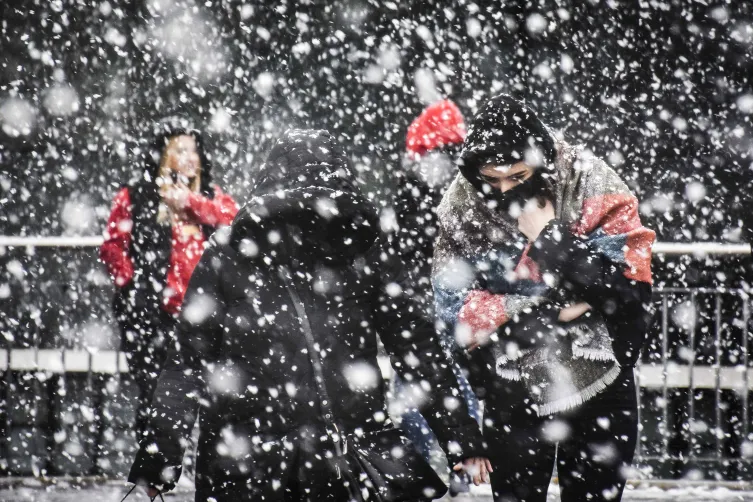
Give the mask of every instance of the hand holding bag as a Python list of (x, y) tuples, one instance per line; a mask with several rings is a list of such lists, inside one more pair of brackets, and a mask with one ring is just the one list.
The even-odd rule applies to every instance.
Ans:
[(323, 366), (306, 310), (297, 293), (289, 272), (284, 268), (280, 268), (279, 275), (286, 287), (299, 319), (301, 330), (307, 345), (307, 351), (313, 370), (322, 418), (334, 451), (330, 463), (333, 473), (347, 488), (351, 501), (359, 502), (366, 501), (388, 502), (429, 500), (443, 496), (447, 488), (432, 468), (419, 454), (400, 429), (391, 427), (358, 436), (349, 433), (337, 424), (325, 383)]

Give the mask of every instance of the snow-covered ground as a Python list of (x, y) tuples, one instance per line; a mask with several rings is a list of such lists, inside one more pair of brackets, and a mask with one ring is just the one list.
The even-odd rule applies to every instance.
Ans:
[[(24, 484), (9, 488), (0, 488), (0, 502), (120, 502), (127, 490), (122, 484), (110, 484), (85, 488), (76, 488), (69, 485), (62, 485), (46, 487)], [(688, 487), (664, 489), (653, 486), (629, 487), (622, 501), (658, 501), (695, 502), (718, 501), (753, 502), (753, 491), (741, 491), (720, 487)], [(474, 489), (474, 493), (447, 500), (458, 502), (492, 502), (491, 492), (487, 486), (480, 489)], [(165, 500), (173, 502), (193, 502), (193, 493), (187, 491), (165, 494)], [(149, 500), (141, 490), (136, 490), (128, 497), (127, 502), (145, 502)], [(557, 485), (551, 485), (549, 501), (554, 502), (559, 501)]]

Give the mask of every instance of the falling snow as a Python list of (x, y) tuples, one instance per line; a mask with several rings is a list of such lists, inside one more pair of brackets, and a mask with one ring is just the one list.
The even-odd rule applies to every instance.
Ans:
[[(23, 0), (4, 2), (0, 19), (0, 336), (0, 423), (5, 440), (0, 445), (0, 474), (33, 477), (67, 475), (124, 478), (135, 455), (135, 388), (117, 374), (126, 365), (112, 308), (113, 284), (97, 257), (96, 238), (102, 236), (116, 191), (142, 174), (137, 161), (148, 146), (156, 121), (182, 115), (204, 132), (216, 183), (242, 206), (248, 201), (267, 153), (284, 131), (297, 127), (329, 130), (345, 149), (364, 193), (379, 208), (378, 230), (391, 236), (399, 232), (401, 208), (395, 201), (407, 176), (418, 177), (434, 188), (447, 184), (456, 171), (451, 158), (428, 155), (419, 162), (406, 162), (405, 137), (408, 125), (426, 105), (451, 97), (468, 121), (488, 98), (502, 92), (524, 99), (559, 136), (583, 145), (616, 169), (639, 199), (638, 213), (661, 243), (695, 243), (682, 255), (656, 253), (653, 260), (655, 317), (641, 359), (641, 429), (635, 465), (628, 477), (727, 481), (750, 480), (753, 438), (750, 425), (752, 394), (743, 385), (751, 371), (751, 290), (753, 271), (750, 255), (703, 253), (702, 242), (747, 246), (753, 241), (753, 3), (740, 1), (533, 1), (522, 4), (476, 0), (439, 0), (421, 9), (408, 2), (345, 0), (330, 3), (167, 0), (81, 0), (77, 2)], [(206, 383), (218, 397), (263, 396), (272, 403), (301, 398), (292, 367), (279, 387), (257, 387), (247, 369), (224, 363), (211, 371)], [(753, 500), (750, 494), (690, 487), (672, 493), (649, 487), (627, 492), (625, 500)], [(1, 500), (114, 500), (112, 492), (93, 488), (75, 495), (65, 486), (46, 494), (32, 485), (0, 490)], [(383, 368), (353, 359), (340, 368), (343, 389), (364, 394), (381, 390)], [(423, 380), (390, 390), (389, 416), (397, 417), (424, 404), (430, 393)], [(240, 461), (262, 440), (225, 428), (218, 454)], [(63, 248), (1, 244), (6, 237), (95, 237), (95, 243)], [(203, 293), (182, 307), (186, 321), (198, 326), (209, 324), (218, 300)], [(237, 248), (247, 259), (257, 259), (267, 246), (281, 243), (282, 235), (274, 231), (243, 239)], [(457, 291), (472, 284), (475, 271), (460, 259), (437, 281)], [(342, 276), (322, 267), (313, 283), (317, 295), (339, 295)], [(255, 318), (234, 318), (236, 325), (274, 328), (287, 313), (257, 311)], [(569, 424), (553, 419), (541, 430), (541, 439), (553, 443), (567, 440), (571, 432)], [(390, 281), (383, 290), (390, 302), (413, 295), (412, 288)], [(339, 215), (336, 202), (319, 198), (315, 210), (327, 222)], [(401, 368), (417, 368), (422, 355), (410, 352), (394, 363)], [(273, 350), (259, 359), (266, 365), (292, 365)], [(594, 459), (607, 465), (617, 454), (608, 447), (599, 447)], [(460, 406), (459, 398), (447, 397), (442, 404), (449, 413)], [(539, 165), (542, 152), (530, 151), (525, 161)], [(520, 352), (512, 341), (504, 347), (509, 358)], [(230, 234), (219, 231), (214, 245), (226, 244)], [(464, 344), (472, 335), (460, 328), (456, 339)], [(258, 310), (259, 297), (240, 299)], [(597, 425), (607, 431), (613, 424), (604, 416)], [(249, 279), (263, 296), (267, 284)], [(363, 337), (374, 335), (372, 326), (361, 326)], [(381, 411), (372, 419), (381, 424), (388, 419)], [(436, 235), (428, 220), (426, 236)]]

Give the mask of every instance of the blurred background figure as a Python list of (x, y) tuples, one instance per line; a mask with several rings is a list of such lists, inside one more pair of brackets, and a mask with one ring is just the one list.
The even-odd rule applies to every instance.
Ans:
[[(403, 167), (397, 174), (397, 187), (394, 205), (395, 228), (393, 238), (393, 245), (405, 268), (411, 289), (407, 293), (414, 297), (426, 319), (434, 322), (433, 298), (431, 284), (432, 259), (437, 228), (436, 208), (439, 204), (446, 189), (456, 173), (455, 162), (466, 134), (464, 118), (459, 108), (452, 100), (443, 99), (427, 107), (409, 126), (406, 137), (406, 154), (403, 160)], [(414, 407), (402, 413), (402, 427), (426, 459), (435, 465), (442, 462), (443, 454), (426, 421)], [(467, 491), (467, 485), (462, 474), (453, 474), (450, 485), (451, 494)], [(475, 399), (459, 369), (455, 368), (463, 389), (470, 399), (469, 404), (473, 415), (477, 415)], [(395, 382), (397, 395), (403, 389), (397, 376)]]
[(441, 200), (445, 190), (455, 175), (455, 161), (466, 134), (464, 119), (462, 113), (453, 101), (445, 99), (428, 106), (410, 125), (406, 137), (406, 152), (403, 169), (398, 172), (395, 209), (398, 243), (397, 250), (413, 280), (415, 298), (425, 309), (426, 315), (432, 315), (431, 294), (431, 262), (435, 237), (437, 232), (435, 209)]
[(113, 308), (121, 334), (120, 349), (126, 354), (130, 374), (139, 391), (136, 430), (139, 435), (143, 432), (147, 407), (171, 340), (177, 314), (180, 310), (188, 281), (203, 252), (206, 242), (217, 226), (230, 224), (238, 210), (233, 198), (212, 183), (211, 161), (203, 149), (201, 133), (178, 121), (168, 121), (157, 126), (153, 143), (143, 154), (138, 179), (120, 189), (114, 199), (100, 255), (117, 287), (113, 302)]

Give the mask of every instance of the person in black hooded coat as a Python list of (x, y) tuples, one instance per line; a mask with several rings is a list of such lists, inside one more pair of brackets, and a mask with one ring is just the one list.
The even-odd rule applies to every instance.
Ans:
[[(486, 479), (487, 460), (478, 458), (482, 448), (478, 425), (470, 418), (446, 359), (437, 342), (432, 324), (425, 321), (406, 295), (401, 295), (399, 259), (389, 255), (378, 233), (375, 207), (363, 196), (339, 146), (326, 131), (289, 130), (272, 149), (249, 202), (238, 214), (229, 233), (215, 235), (192, 277), (177, 330), (177, 346), (169, 356), (153, 398), (149, 435), (143, 440), (129, 475), (130, 482), (149, 486), (151, 491), (171, 489), (179, 477), (187, 438), (199, 414), (200, 432), (196, 470), (196, 501), (284, 500), (289, 501), (350, 500), (365, 486), (347, 486), (331, 467), (333, 440), (322, 417), (326, 414), (303, 332), (305, 317), (316, 340), (333, 420), (341, 434), (355, 441), (356, 448), (369, 448), (358, 441), (392, 429), (385, 401), (385, 387), (377, 362), (377, 333), (393, 358), (393, 365), (406, 381), (413, 382), (420, 406), (450, 457)], [(403, 485), (390, 500), (427, 500), (442, 496), (446, 487), (397, 429), (397, 441), (388, 448), (391, 465), (407, 469), (394, 481)], [(296, 303), (306, 311), (298, 316)]]

